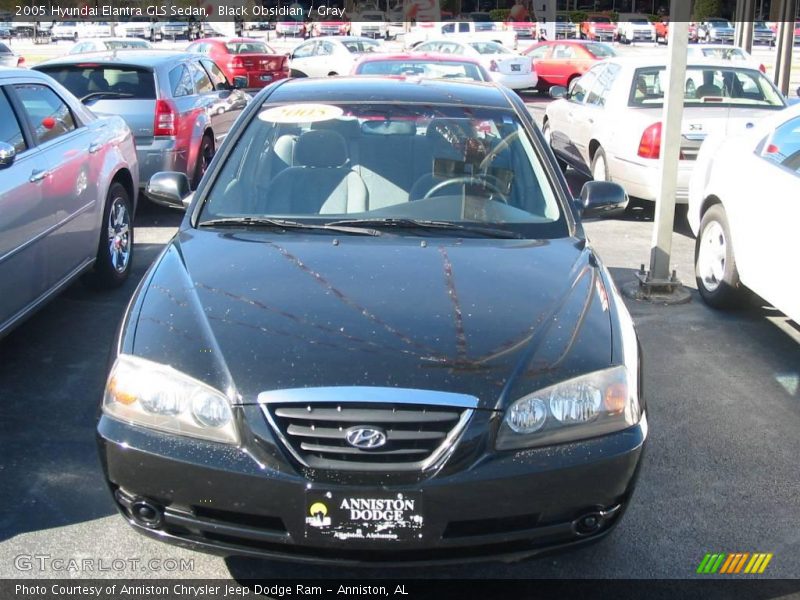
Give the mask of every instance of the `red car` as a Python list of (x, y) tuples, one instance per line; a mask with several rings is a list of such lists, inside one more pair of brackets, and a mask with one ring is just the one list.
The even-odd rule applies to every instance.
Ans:
[(465, 80), (472, 80), (482, 82), (492, 82), (491, 76), (479, 62), (472, 58), (450, 54), (422, 53), (400, 53), (396, 54), (366, 54), (353, 66), (352, 75), (372, 75), (405, 77), (410, 76), (417, 76), (423, 78)]
[(668, 43), (669, 27), (669, 19), (666, 17), (664, 17), (654, 23), (656, 38), (656, 43)]
[(532, 59), (538, 78), (537, 90), (548, 91), (553, 85), (568, 87), (573, 80), (588, 71), (597, 61), (616, 56), (616, 52), (609, 46), (603, 43), (577, 40), (558, 40), (554, 41), (545, 41), (535, 44), (524, 50), (523, 54), (528, 56)]
[(222, 69), (229, 81), (233, 82), (235, 77), (247, 77), (247, 88), (261, 88), (276, 80), (285, 78), (289, 76), (289, 66), (288, 57), (275, 51), (261, 40), (250, 38), (206, 38), (194, 42), (186, 50), (207, 55)]
[(595, 41), (612, 41), (616, 38), (617, 32), (617, 25), (611, 21), (610, 17), (603, 15), (590, 15), (585, 22), (581, 23), (581, 38)]

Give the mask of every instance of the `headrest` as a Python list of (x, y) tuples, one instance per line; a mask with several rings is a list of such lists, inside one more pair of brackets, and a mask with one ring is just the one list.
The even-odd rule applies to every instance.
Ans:
[(361, 130), (364, 135), (378, 135), (401, 136), (412, 136), (416, 134), (416, 124), (411, 121), (402, 121), (377, 120), (373, 121), (365, 121), (361, 126)]
[(336, 118), (312, 123), (311, 130), (319, 130), (334, 131), (340, 134), (347, 139), (358, 137), (361, 131), (357, 118)]
[(339, 167), (345, 165), (348, 161), (347, 145), (343, 136), (335, 131), (313, 130), (300, 135), (296, 143), (294, 156), (296, 165), (321, 168)]

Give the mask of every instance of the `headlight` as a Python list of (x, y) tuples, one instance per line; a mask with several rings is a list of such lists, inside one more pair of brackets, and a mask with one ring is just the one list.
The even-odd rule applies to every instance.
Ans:
[(639, 422), (640, 417), (636, 373), (630, 373), (625, 366), (618, 366), (572, 379), (532, 393), (512, 403), (507, 410), (500, 428), (496, 444), (498, 450), (504, 450), (534, 447), (579, 440), (615, 432), (629, 427)]
[(166, 432), (232, 444), (238, 443), (238, 437), (233, 418), (230, 401), (224, 394), (201, 382), (168, 366), (137, 357), (126, 355), (120, 355), (113, 366), (105, 390), (103, 410), (107, 415), (134, 424)]

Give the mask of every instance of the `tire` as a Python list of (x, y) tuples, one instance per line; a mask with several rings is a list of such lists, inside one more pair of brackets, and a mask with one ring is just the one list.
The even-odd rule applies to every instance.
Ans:
[(202, 139), (198, 151), (197, 160), (191, 182), (191, 186), (192, 190), (196, 190), (214, 155), (215, 149), (213, 139), (207, 132)]
[(92, 287), (107, 289), (112, 289), (118, 287), (124, 283), (130, 274), (134, 250), (134, 233), (132, 204), (130, 196), (124, 186), (116, 182), (110, 186), (106, 199), (101, 229), (101, 234), (94, 269), (88, 274), (87, 281)]
[(726, 308), (740, 305), (744, 297), (735, 260), (729, 226), (725, 210), (720, 203), (709, 208), (702, 218), (695, 246), (695, 273), (698, 290), (705, 303), (716, 308)]
[[(542, 129), (542, 134), (545, 139), (545, 142), (549, 145), (552, 151), (551, 134), (551, 128), (549, 122), (544, 122)], [(553, 153), (556, 158), (557, 163), (562, 172), (566, 172), (568, 167), (567, 163), (556, 155), (553, 149)]]
[(591, 170), (594, 181), (610, 181), (608, 174), (608, 164), (606, 155), (602, 147), (598, 147), (592, 159), (591, 166)]

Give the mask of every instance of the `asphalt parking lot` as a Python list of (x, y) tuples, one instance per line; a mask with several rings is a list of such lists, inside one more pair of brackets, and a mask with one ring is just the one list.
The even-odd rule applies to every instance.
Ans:
[[(645, 386), (651, 427), (649, 444), (634, 500), (618, 529), (602, 543), (576, 552), (513, 564), (487, 563), (477, 566), (395, 571), (390, 576), (467, 578), (592, 577), (676, 578), (691, 577), (705, 552), (774, 552), (774, 557), (764, 577), (793, 577), (800, 573), (800, 548), (797, 461), (800, 449), (800, 330), (777, 313), (757, 305), (739, 312), (719, 313), (706, 307), (693, 290), (691, 304), (670, 307), (629, 301), (645, 354)], [(0, 577), (266, 577), (387, 577), (386, 570), (316, 568), (290, 563), (218, 558), (163, 545), (137, 535), (117, 514), (102, 479), (93, 436), (97, 407), (104, 383), (109, 348), (117, 323), (136, 284), (181, 220), (177, 213), (144, 203), (137, 217), (134, 275), (121, 290), (101, 294), (77, 283), (0, 343), (0, 457)], [(642, 209), (622, 219), (592, 222), (587, 227), (592, 241), (606, 261), (619, 285), (631, 279), (639, 263), (647, 261), (653, 214)], [(51, 567), (43, 571), (29, 557), (141, 560), (138, 566), (102, 572), (63, 573)], [(693, 287), (692, 266), (693, 241), (682, 216), (675, 221), (673, 264), (686, 284)], [(142, 567), (150, 559), (189, 559), (191, 568), (173, 571)], [(574, 188), (583, 182), (571, 175)]]
[[(706, 552), (769, 552), (775, 555), (763, 577), (790, 578), (800, 573), (800, 481), (797, 463), (800, 446), (800, 327), (754, 299), (749, 308), (727, 313), (708, 309), (696, 293), (693, 274), (694, 241), (681, 210), (675, 220), (672, 265), (693, 295), (691, 303), (671, 307), (628, 300), (643, 347), (650, 436), (636, 494), (620, 526), (602, 543), (577, 551), (513, 564), (485, 563), (479, 565), (397, 570), (322, 568), (291, 563), (213, 557), (154, 542), (133, 532), (116, 512), (101, 473), (94, 440), (94, 429), (113, 335), (133, 289), (180, 222), (181, 214), (142, 201), (137, 217), (134, 271), (125, 286), (111, 293), (95, 292), (78, 282), (0, 342), (0, 578), (49, 577), (338, 578), (396, 577), (479, 578), (692, 578)], [(619, 285), (631, 281), (640, 264), (647, 263), (653, 224), (652, 211), (642, 207), (620, 218), (586, 223), (589, 236)], [(109, 565), (117, 558), (123, 566), (99, 572), (95, 568), (66, 572), (55, 567), (52, 559), (74, 559)], [(533, 114), (540, 118), (548, 100), (534, 94), (525, 98)], [(571, 172), (568, 179), (576, 194), (584, 181)], [(173, 560), (185, 560), (181, 568), (172, 570)]]

